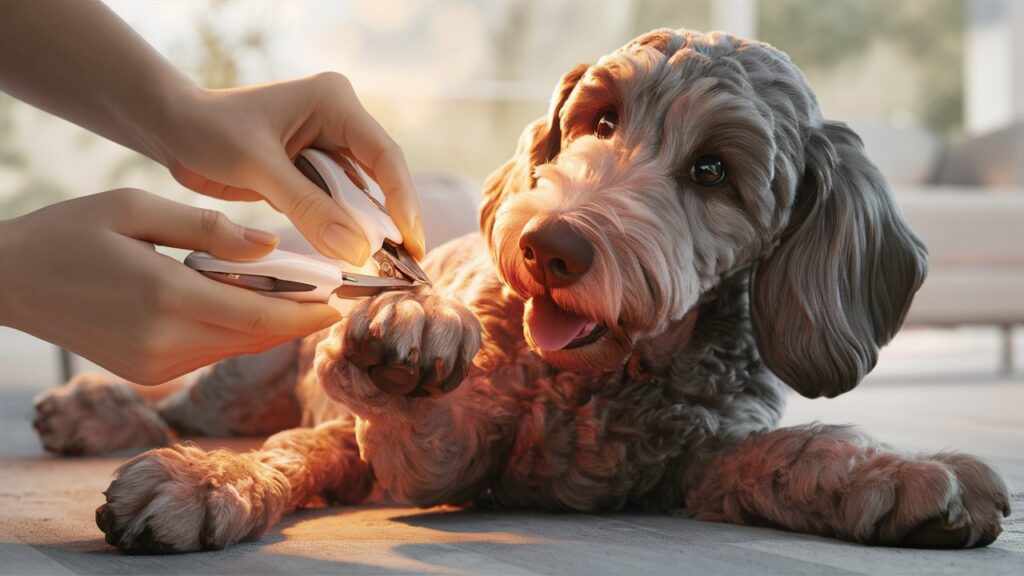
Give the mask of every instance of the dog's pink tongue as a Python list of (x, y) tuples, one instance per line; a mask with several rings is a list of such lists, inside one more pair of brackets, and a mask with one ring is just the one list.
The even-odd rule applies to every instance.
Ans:
[(557, 306), (548, 295), (539, 295), (530, 299), (525, 312), (525, 319), (534, 342), (540, 349), (550, 351), (562, 349), (578, 336), (585, 327), (592, 322), (587, 319), (564, 310)]

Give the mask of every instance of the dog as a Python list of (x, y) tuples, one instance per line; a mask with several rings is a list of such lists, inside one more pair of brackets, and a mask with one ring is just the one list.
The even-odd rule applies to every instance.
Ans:
[(220, 362), (188, 389), (150, 405), (124, 385), (86, 375), (37, 400), (37, 428), (47, 449), (65, 453), (94, 453), (133, 447), (168, 445), (173, 432), (213, 436), (272, 434), (261, 448), (244, 454), (178, 445), (144, 452), (119, 468), (95, 517), (109, 544), (129, 552), (181, 552), (221, 548), (258, 537), (290, 511), (307, 505), (361, 503), (378, 484), (398, 500), (425, 507), (443, 504), (581, 511), (682, 509), (694, 519), (776, 527), (874, 545), (963, 548), (993, 543), (1009, 510), (1007, 488), (996, 471), (975, 457), (951, 452), (920, 456), (901, 455), (848, 426), (809, 425), (778, 429), (787, 385), (806, 397), (832, 397), (853, 389), (874, 366), (879, 349), (893, 337), (926, 273), (926, 249), (907, 227), (882, 176), (865, 155), (861, 140), (844, 124), (825, 120), (806, 80), (785, 54), (768, 45), (723, 34), (661, 29), (642, 36), (606, 57), (567, 72), (555, 90), (549, 114), (526, 126), (513, 157), (486, 180), (478, 233), (454, 240), (428, 253), (422, 267), (435, 280), (432, 289), (386, 293), (362, 302), (334, 328), (266, 352)]

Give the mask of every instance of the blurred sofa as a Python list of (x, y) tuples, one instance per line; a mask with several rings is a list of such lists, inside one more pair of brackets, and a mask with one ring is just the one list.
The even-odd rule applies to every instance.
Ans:
[(1001, 325), (1024, 323), (1024, 194), (973, 191), (941, 188), (898, 192), (896, 197), (912, 229), (924, 241), (929, 251), (929, 273), (908, 314), (907, 321), (913, 323), (954, 325), (978, 323)]
[(1013, 326), (1024, 323), (1024, 123), (1018, 122), (986, 134), (964, 135), (947, 142), (920, 126), (854, 121), (850, 125), (861, 135), (869, 155), (889, 181), (911, 227), (929, 248), (930, 271), (907, 316), (907, 324), (947, 326), (977, 324), (999, 326), (1003, 334), (1001, 357), (1003, 373), (1008, 374), (1013, 371)]
[(1013, 370), (1013, 325), (1024, 323), (1024, 194), (1017, 192), (940, 187), (897, 191), (896, 197), (911, 228), (924, 241), (929, 251), (929, 275), (914, 300), (906, 320), (907, 324), (946, 325), (983, 324), (1001, 326), (1003, 333), (1002, 367), (1005, 374)]

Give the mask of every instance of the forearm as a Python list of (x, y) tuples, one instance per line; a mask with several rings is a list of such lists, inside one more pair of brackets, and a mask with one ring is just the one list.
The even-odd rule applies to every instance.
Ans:
[(366, 463), (361, 460), (353, 429), (353, 423), (349, 420), (338, 420), (324, 423), (315, 428), (297, 428), (278, 433), (270, 437), (259, 451), (251, 453), (253, 458), (283, 474), (288, 479), (289, 491), (284, 511), (289, 512), (321, 496), (338, 503), (359, 503), (366, 499), (372, 488), (372, 476)]
[(771, 523), (791, 529), (823, 534), (835, 532), (840, 515), (841, 503), (836, 495), (845, 493), (854, 469), (862, 465), (870, 446), (866, 439), (843, 427), (806, 426), (780, 429), (763, 434), (753, 435), (737, 446), (726, 446), (704, 466), (696, 467), (690, 472), (699, 480), (686, 491), (686, 507), (700, 519), (745, 524)]
[(0, 220), (0, 276), (3, 280), (3, 285), (0, 289), (0, 326), (6, 326), (15, 327), (16, 321), (15, 313), (17, 309), (19, 297), (16, 292), (16, 285), (19, 279), (18, 272), (12, 264), (14, 260), (13, 255), (18, 248), (16, 244), (16, 227), (17, 219)]
[(471, 500), (480, 490), (480, 484), (494, 470), (496, 453), (494, 442), (486, 439), (506, 436), (493, 429), (497, 425), (493, 417), (485, 417), (463, 405), (464, 400), (453, 400), (452, 395), (433, 399), (409, 398), (384, 392), (375, 386), (363, 370), (345, 359), (337, 341), (329, 337), (318, 346), (317, 363), (318, 378), (331, 398), (342, 403), (361, 419), (356, 432), (362, 457), (372, 465), (376, 478), (397, 500), (423, 507)]
[(431, 400), (413, 400), (401, 398), (396, 402), (405, 406), (392, 405), (391, 409), (360, 424), (357, 434), (363, 456), (373, 467), (377, 479), (399, 500), (422, 507), (470, 501), (481, 492), (483, 482), (494, 474), (499, 448), (492, 439), (503, 437), (494, 427), (494, 423), (446, 398)]
[(173, 121), (174, 111), (198, 89), (99, 0), (41, 0), (0, 3), (0, 76), (0, 89), (30, 104), (68, 120), (161, 162), (168, 157), (161, 135), (162, 127)]

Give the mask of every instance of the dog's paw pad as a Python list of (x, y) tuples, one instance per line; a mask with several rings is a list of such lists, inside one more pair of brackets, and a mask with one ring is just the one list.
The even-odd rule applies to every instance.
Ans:
[(383, 391), (393, 394), (406, 395), (413, 394), (417, 389), (419, 381), (419, 371), (417, 366), (391, 364), (391, 365), (370, 366), (367, 371), (368, 375), (375, 385)]
[(350, 362), (366, 372), (373, 383), (384, 392), (412, 397), (439, 396), (454, 390), (468, 375), (472, 360), (480, 346), (480, 326), (474, 315), (461, 303), (428, 293), (416, 292), (387, 294), (357, 308), (351, 314), (345, 337), (345, 355)]
[(902, 544), (909, 547), (928, 548), (963, 548), (968, 544), (971, 533), (971, 527), (967, 523), (957, 526), (951, 525), (947, 520), (931, 520), (914, 529), (904, 537)]

